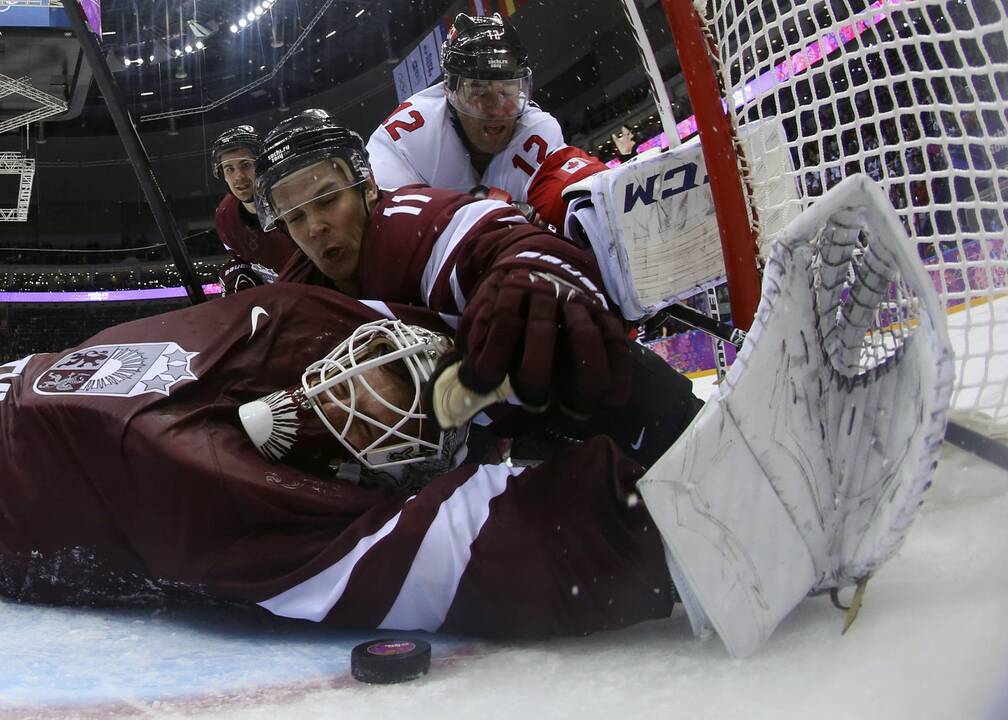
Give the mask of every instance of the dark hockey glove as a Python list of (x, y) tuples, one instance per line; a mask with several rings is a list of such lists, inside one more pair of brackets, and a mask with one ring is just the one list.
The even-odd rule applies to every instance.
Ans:
[(221, 270), (219, 277), (219, 281), (221, 285), (223, 295), (232, 295), (242, 290), (264, 284), (262, 279), (249, 262), (241, 261), (234, 261)]
[(508, 203), (531, 224), (534, 224), (556, 234), (556, 227), (543, 219), (538, 210), (529, 202), (514, 201), (508, 192), (499, 188), (478, 185), (471, 189), (469, 194), (480, 199), (496, 199)]
[(591, 294), (571, 281), (548, 272), (526, 268), (498, 270), (484, 279), (463, 312), (455, 340), (464, 357), (458, 371), (459, 381), (477, 394), (492, 394), (508, 377), (518, 399), (531, 408), (544, 408), (554, 400), (572, 412), (585, 415), (624, 404), (628, 396), (632, 364), (623, 323)]

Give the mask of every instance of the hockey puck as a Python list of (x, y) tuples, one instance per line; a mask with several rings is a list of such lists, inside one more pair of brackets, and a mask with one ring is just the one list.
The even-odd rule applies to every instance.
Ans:
[(351, 670), (354, 678), (365, 683), (380, 684), (398, 683), (415, 679), (427, 673), (430, 667), (431, 655), (431, 645), (423, 640), (393, 639), (389, 638), (373, 640), (362, 643), (353, 648), (351, 656)]

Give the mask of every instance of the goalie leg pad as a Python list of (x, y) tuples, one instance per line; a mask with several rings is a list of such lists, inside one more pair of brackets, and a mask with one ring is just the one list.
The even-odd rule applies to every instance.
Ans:
[[(875, 572), (900, 547), (930, 479), (943, 436), (953, 377), (952, 355), (938, 299), (885, 195), (867, 178), (855, 176), (838, 185), (788, 227), (771, 252), (756, 321), (727, 377), (684, 435), (639, 481), (640, 492), (665, 541), (682, 592), (694, 597), (734, 657), (753, 653), (806, 593), (853, 585)], [(839, 258), (849, 258), (846, 268), (835, 266)]]

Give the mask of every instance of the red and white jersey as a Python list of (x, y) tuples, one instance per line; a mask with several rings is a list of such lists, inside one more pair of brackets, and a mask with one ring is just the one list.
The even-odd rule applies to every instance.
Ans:
[[(465, 193), (423, 186), (409, 186), (383, 193), (366, 226), (358, 270), (359, 298), (423, 305), (446, 315), (459, 315), (485, 274), (494, 270), (520, 267), (540, 270), (565, 277), (608, 304), (602, 293), (597, 264), (591, 252), (535, 225), (529, 224), (510, 204), (490, 199), (478, 200)], [(279, 280), (323, 285), (327, 284), (308, 257), (300, 253), (282, 271)]]
[(414, 95), (396, 109), (372, 134), (366, 146), (377, 185), (386, 190), (408, 185), (421, 184), (467, 192), (478, 185), (499, 188), (509, 193), (514, 201), (527, 201), (529, 185), (541, 165), (550, 154), (566, 146), (559, 123), (553, 116), (531, 103), (518, 121), (513, 138), (505, 150), (495, 155), (483, 175), (479, 177), (472, 165), (469, 154), (452, 123), (442, 82)]
[[(240, 404), (296, 382), (305, 366), (328, 352), (360, 323), (380, 317), (375, 308), (322, 288), (280, 283), (253, 288), (219, 300), (109, 328), (71, 351), (35, 356), (0, 367), (0, 592), (23, 601), (94, 604), (138, 601), (182, 590), (261, 606), (276, 614), (352, 628), (423, 629), (484, 636), (537, 637), (591, 632), (670, 615), (673, 597), (661, 539), (633, 486), (644, 470), (602, 435), (560, 452), (535, 468), (469, 464), (435, 478), (415, 495), (362, 486), (306, 468), (268, 462), (258, 454), (237, 419)], [(413, 323), (424, 313), (417, 308), (400, 308)]]

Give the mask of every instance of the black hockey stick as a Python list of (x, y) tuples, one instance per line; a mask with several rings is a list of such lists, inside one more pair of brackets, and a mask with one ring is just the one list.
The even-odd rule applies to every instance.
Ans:
[(720, 340), (727, 342), (740, 349), (746, 336), (745, 331), (714, 319), (688, 306), (681, 304), (673, 304), (663, 309), (647, 320), (647, 325), (655, 325), (659, 327), (668, 319), (674, 319)]

